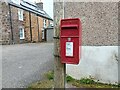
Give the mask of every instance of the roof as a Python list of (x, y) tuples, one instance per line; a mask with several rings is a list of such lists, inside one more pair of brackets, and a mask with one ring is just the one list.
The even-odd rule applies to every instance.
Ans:
[(39, 8), (36, 4), (22, 0), (20, 0), (19, 4), (17, 1), (17, 3), (13, 2), (16, 0), (7, 0), (9, 4), (18, 8), (31, 12), (37, 14), (37, 15), (42, 17), (45, 18), (46, 18), (53, 21), (53, 19), (43, 10)]

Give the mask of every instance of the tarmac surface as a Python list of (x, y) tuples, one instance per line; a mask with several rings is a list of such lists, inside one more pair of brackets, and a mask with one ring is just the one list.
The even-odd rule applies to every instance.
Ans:
[(21, 88), (25, 87), (31, 83), (36, 81), (41, 80), (44, 78), (44, 73), (45, 73), (50, 70), (53, 70), (54, 66), (53, 47), (53, 43), (29, 43), (27, 44), (23, 44), (7, 45), (3, 45), (2, 48), (2, 88)]

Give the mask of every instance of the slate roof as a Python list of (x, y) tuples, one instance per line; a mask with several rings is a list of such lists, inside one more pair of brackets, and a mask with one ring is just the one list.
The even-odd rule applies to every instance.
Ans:
[(8, 0), (8, 4), (9, 4), (16, 7), (24, 10), (29, 11), (38, 15), (39, 16), (44, 17), (42, 18), (46, 18), (53, 21), (53, 19), (43, 10), (39, 8), (36, 4), (22, 0), (20, 2), (20, 4), (16, 4), (11, 1), (13, 0)]

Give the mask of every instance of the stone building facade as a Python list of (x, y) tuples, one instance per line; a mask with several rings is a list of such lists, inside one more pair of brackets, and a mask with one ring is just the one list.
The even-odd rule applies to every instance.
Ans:
[[(36, 5), (32, 3), (27, 2), (23, 0), (21, 0), (20, 4), (17, 4), (13, 2), (15, 0), (11, 1), (13, 0), (7, 0), (7, 3), (3, 2), (1, 2), (2, 18), (2, 28), (3, 26), (2, 32), (2, 36), (1, 40), (2, 44), (17, 44), (22, 43), (35, 42), (39, 42), (43, 41), (42, 37), (45, 36), (41, 33), (44, 32), (44, 28), (48, 26), (50, 21), (54, 21), (49, 16), (43, 9), (43, 7), (40, 8)], [(47, 26), (44, 26), (44, 21), (46, 21), (45, 24)], [(40, 5), (39, 3), (38, 5)]]
[(0, 14), (1, 18), (1, 20), (2, 26), (1, 24), (2, 27), (0, 31), (2, 32), (0, 35), (2, 35), (1, 40), (1, 42), (2, 44), (11, 43), (11, 32), (10, 21), (9, 16), (10, 18), (9, 14), (8, 10), (9, 12), (9, 7), (7, 6), (5, 2), (1, 2), (1, 16)]

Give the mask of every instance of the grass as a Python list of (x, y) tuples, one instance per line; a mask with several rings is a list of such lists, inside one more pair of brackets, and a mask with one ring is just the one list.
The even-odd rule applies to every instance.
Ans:
[[(94, 79), (90, 77), (91, 78), (82, 78), (79, 80), (77, 80), (72, 77), (68, 75), (66, 75), (66, 79), (67, 83), (78, 88), (116, 88), (120, 87), (120, 85), (106, 84), (101, 83), (97, 81), (98, 82), (94, 81)], [(30, 90), (34, 90), (31, 88), (49, 88), (49, 89), (53, 88), (54, 80), (53, 82), (54, 76), (54, 72), (53, 71), (49, 71), (49, 72), (45, 74), (46, 80), (43, 81), (39, 81), (31, 84), (28, 88)]]
[(81, 80), (76, 80), (71, 84), (74, 86), (81, 88), (118, 88), (118, 85), (107, 84), (99, 83), (101, 82), (96, 82), (93, 80), (86, 78)]
[(46, 79), (53, 80), (54, 78), (54, 72), (53, 71), (50, 71), (44, 75), (48, 78)]
[(51, 80), (46, 80), (42, 81), (39, 81), (31, 84), (28, 88), (28, 90), (35, 90), (37, 88), (42, 88), (40, 89), (45, 88), (48, 90), (51, 90), (53, 87), (53, 81)]

